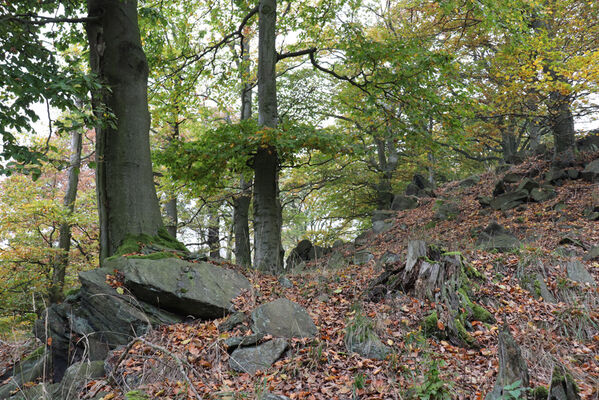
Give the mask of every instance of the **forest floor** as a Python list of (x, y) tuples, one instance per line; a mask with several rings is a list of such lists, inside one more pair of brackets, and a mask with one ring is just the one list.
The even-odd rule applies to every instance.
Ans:
[[(248, 313), (258, 305), (283, 296), (305, 307), (320, 331), (315, 339), (291, 339), (289, 352), (268, 370), (251, 375), (231, 371), (228, 366), (228, 353), (222, 342), (231, 334), (220, 333), (217, 326), (225, 320), (201, 321), (158, 327), (132, 348), (119, 364), (120, 377), (142, 376), (143, 388), (152, 398), (171, 399), (194, 398), (195, 392), (185, 383), (192, 382), (196, 392), (206, 398), (257, 398), (260, 393), (282, 394), (294, 399), (408, 399), (411, 394), (427, 390), (426, 385), (437, 381), (436, 372), (453, 399), (482, 399), (492, 388), (498, 371), (497, 336), (500, 325), (507, 323), (528, 364), (532, 386), (549, 384), (555, 360), (569, 368), (577, 382), (583, 399), (599, 399), (599, 288), (577, 284), (567, 279), (565, 264), (572, 256), (582, 260), (584, 249), (599, 244), (598, 223), (583, 218), (585, 208), (599, 205), (599, 185), (577, 180), (567, 181), (556, 189), (559, 196), (543, 203), (530, 203), (518, 210), (482, 212), (476, 196), (490, 196), (499, 175), (487, 172), (476, 186), (464, 188), (454, 181), (436, 190), (437, 197), (458, 200), (461, 212), (455, 219), (432, 223), (436, 198), (422, 199), (418, 209), (398, 212), (392, 230), (370, 237), (371, 242), (365, 246), (376, 258), (362, 266), (354, 265), (338, 270), (325, 270), (326, 260), (317, 262), (301, 273), (286, 276), (294, 285), (284, 289), (277, 278), (231, 265), (250, 279), (255, 290), (238, 299), (237, 305)], [(387, 251), (405, 256), (408, 240), (420, 239), (443, 245), (448, 251), (459, 251), (487, 280), (475, 291), (474, 298), (495, 316), (496, 324), (475, 323), (472, 334), (480, 346), (472, 348), (456, 347), (447, 341), (422, 335), (421, 323), (435, 305), (404, 295), (388, 296), (378, 303), (366, 301), (361, 294), (383, 270), (375, 261)], [(358, 314), (368, 315), (382, 341), (392, 349), (391, 355), (381, 362), (349, 353), (344, 343), (345, 327)], [(519, 249), (508, 253), (488, 252), (475, 248), (475, 233), (493, 220), (509, 229), (524, 245)], [(521, 272), (531, 266), (542, 266), (549, 289), (556, 295), (557, 303), (551, 303), (538, 299), (519, 285)], [(89, 399), (101, 390), (111, 392), (104, 399), (123, 399), (128, 387), (101, 380), (90, 382), (82, 396)], [(546, 170), (549, 165), (546, 161), (534, 160), (513, 168), (512, 171)], [(599, 283), (599, 262), (583, 261), (589, 272)], [(566, 235), (579, 241), (578, 245), (559, 244)], [(562, 210), (553, 206), (559, 203), (566, 205)], [(183, 369), (188, 376), (188, 381), (180, 374)], [(153, 371), (159, 363), (160, 375)]]

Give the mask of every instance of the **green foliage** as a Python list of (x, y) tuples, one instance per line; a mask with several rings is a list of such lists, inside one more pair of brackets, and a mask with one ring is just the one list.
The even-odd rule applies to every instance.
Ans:
[(511, 384), (504, 387), (503, 392), (501, 398), (503, 400), (518, 400), (525, 399), (528, 388), (522, 386), (522, 380), (517, 380)]
[(413, 387), (413, 394), (412, 398), (422, 400), (448, 400), (453, 398), (451, 391), (451, 383), (443, 380), (440, 376), (440, 367), (444, 366), (444, 361), (440, 361), (433, 359), (428, 362), (428, 368), (424, 375), (424, 381), (420, 384)]

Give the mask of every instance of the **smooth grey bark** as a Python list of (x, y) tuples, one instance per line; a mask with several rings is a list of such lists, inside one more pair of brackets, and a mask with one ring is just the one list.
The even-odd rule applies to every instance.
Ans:
[(164, 206), (164, 210), (166, 215), (167, 223), (165, 227), (167, 231), (173, 238), (177, 238), (178, 216), (178, 209), (177, 198), (173, 196)]
[[(167, 231), (173, 238), (177, 238), (178, 218), (178, 207), (176, 194), (174, 194), (172, 198), (168, 200), (164, 207), (164, 211), (166, 216), (166, 220), (167, 222), (165, 227)], [(176, 115), (175, 117), (175, 121), (171, 123), (172, 129), (172, 134), (169, 138), (170, 143), (171, 142), (179, 138), (180, 126), (180, 122), (176, 121)]]
[(374, 141), (377, 151), (377, 161), (371, 160), (371, 164), (379, 173), (379, 179), (376, 188), (376, 201), (378, 209), (389, 209), (391, 205), (394, 196), (392, 186), (392, 179), (398, 165), (399, 157), (393, 138), (393, 134), (389, 128), (387, 130), (387, 137), (375, 137)]
[[(60, 224), (59, 233), (59, 247), (61, 251), (54, 260), (54, 264), (52, 278), (52, 283), (49, 292), (49, 297), (50, 303), (56, 303), (62, 301), (64, 297), (63, 289), (64, 288), (66, 268), (68, 264), (71, 241), (71, 225), (67, 222)], [(69, 166), (67, 172), (67, 183), (65, 193), (63, 200), (63, 204), (68, 211), (69, 215), (73, 213), (77, 194), (81, 161), (82, 141), (82, 136), (81, 132), (73, 131), (71, 133)]]
[[(250, 267), (251, 263), (251, 251), (249, 227), (249, 209), (251, 201), (251, 194), (252, 182), (245, 179), (242, 174), (239, 185), (240, 191), (238, 196), (234, 198), (233, 223), (233, 228), (235, 240), (235, 258), (237, 264)], [(252, 115), (252, 85), (247, 81), (250, 71), (250, 42), (248, 36), (243, 36), (241, 44), (242, 48), (242, 61), (240, 67), (240, 75), (241, 79), (244, 83), (241, 95), (241, 109), (240, 114), (241, 120), (249, 120)]]
[[(255, 175), (254, 190), (254, 229), (255, 243), (254, 266), (258, 269), (275, 273), (283, 270), (283, 258), (281, 254), (281, 212), (279, 198), (278, 182), (279, 158), (276, 150), (273, 146), (267, 145), (263, 147), (259, 147), (254, 159), (254, 171)], [(260, 0), (259, 7), (259, 52), (258, 73), (259, 125), (268, 128), (276, 128), (278, 121), (275, 64), (276, 66), (276, 50), (275, 46), (276, 30), (276, 0)]]
[(114, 123), (104, 123), (96, 128), (96, 156), (97, 168), (96, 175), (100, 228), (100, 261), (114, 254), (126, 235), (146, 234), (154, 236), (163, 226), (152, 173), (149, 138), (150, 116), (148, 109), (147, 94), (148, 64), (141, 45), (136, 0), (87, 0), (89, 17), (98, 18), (87, 24), (91, 69), (109, 89), (93, 93), (94, 108), (97, 116), (102, 119), (103, 106), (114, 115)]
[(220, 258), (220, 222), (219, 207), (211, 207), (209, 211), (209, 220), (207, 232), (207, 242), (209, 249), (209, 253), (210, 257), (215, 258)]

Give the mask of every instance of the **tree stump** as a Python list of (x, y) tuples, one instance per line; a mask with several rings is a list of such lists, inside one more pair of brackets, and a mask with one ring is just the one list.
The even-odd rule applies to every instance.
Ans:
[(446, 252), (435, 246), (429, 246), (423, 241), (415, 240), (408, 243), (406, 262), (402, 265), (393, 264), (371, 283), (365, 294), (366, 299), (373, 301), (379, 301), (386, 293), (402, 292), (422, 300), (428, 300), (435, 303), (435, 310), (425, 320), (423, 324), (425, 333), (440, 337), (460, 346), (476, 346), (476, 341), (467, 331), (472, 328), (470, 322), (476, 320), (490, 323), (494, 320), (491, 314), (481, 306), (470, 300), (471, 294), (471, 279), (481, 279), (481, 275), (473, 268), (465, 263), (460, 253)]

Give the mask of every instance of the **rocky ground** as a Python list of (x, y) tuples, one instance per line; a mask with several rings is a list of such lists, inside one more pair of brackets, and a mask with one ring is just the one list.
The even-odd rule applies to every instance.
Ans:
[[(239, 312), (230, 317), (153, 326), (144, 336), (111, 352), (104, 363), (104, 372), (90, 377), (76, 395), (81, 398), (127, 399), (152, 398), (176, 399), (193, 398), (233, 399), (237, 398), (358, 399), (454, 398), (459, 399), (482, 399), (493, 389), (499, 371), (498, 342), (501, 332), (513, 338), (528, 369), (529, 387), (548, 386), (556, 374), (554, 366), (564, 366), (572, 375), (582, 399), (599, 399), (599, 250), (599, 231), (594, 213), (599, 212), (599, 185), (579, 178), (594, 153), (574, 169), (580, 174), (553, 178), (547, 161), (533, 160), (501, 173), (488, 173), (464, 182), (453, 182), (433, 191), (410, 194), (408, 210), (385, 212), (375, 230), (360, 236), (357, 240), (319, 253), (315, 260), (297, 262), (296, 268), (280, 278), (222, 263), (218, 264), (244, 275), (250, 283), (231, 300)], [(457, 311), (465, 332), (461, 340), (451, 333), (451, 319), (442, 318), (441, 287), (421, 296), (420, 291), (379, 278), (384, 274), (403, 277), (410, 260), (406, 250), (413, 239), (436, 245), (443, 256), (461, 259), (469, 275), (466, 300), (462, 296)], [(132, 279), (109, 275), (106, 281), (118, 292), (130, 290)], [(520, 190), (528, 191), (498, 203), (496, 198)], [(442, 263), (426, 254), (417, 265)], [(0, 342), (0, 354), (17, 351), (7, 343)], [(475, 303), (486, 312), (465, 312)], [(439, 311), (439, 318), (430, 325), (432, 311)], [(533, 198), (533, 189), (543, 190), (543, 197)], [(409, 284), (418, 287), (422, 273)], [(269, 301), (276, 305), (268, 317)], [(505, 180), (502, 194), (497, 187)], [(274, 328), (263, 321), (276, 321)], [(493, 220), (500, 228), (488, 227)]]

